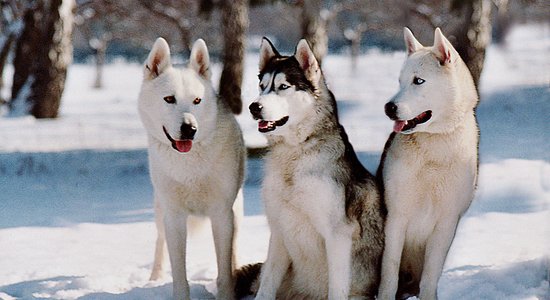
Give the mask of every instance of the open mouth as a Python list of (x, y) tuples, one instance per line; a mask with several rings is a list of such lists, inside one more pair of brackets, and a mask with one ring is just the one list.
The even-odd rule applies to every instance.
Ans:
[(286, 124), (289, 118), (290, 117), (286, 116), (276, 121), (273, 121), (259, 120), (258, 124), (258, 128), (259, 132), (265, 133), (268, 132), (275, 130), (278, 126), (282, 126)]
[(171, 137), (168, 132), (166, 128), (163, 125), (163, 130), (166, 136), (171, 143), (172, 147), (177, 151), (181, 153), (185, 153), (190, 151), (192, 147), (192, 140), (189, 139), (185, 140), (176, 140)]
[(420, 114), (414, 118), (413, 119), (402, 121), (404, 120), (396, 120), (394, 124), (394, 129), (393, 127), (394, 132), (403, 132), (411, 130), (417, 126), (418, 125), (426, 122), (431, 119), (432, 113), (431, 109)]

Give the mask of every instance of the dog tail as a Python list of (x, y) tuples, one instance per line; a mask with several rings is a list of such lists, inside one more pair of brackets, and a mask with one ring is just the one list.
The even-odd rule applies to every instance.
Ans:
[(238, 299), (240, 299), (250, 295), (255, 295), (259, 287), (259, 279), (262, 267), (262, 263), (251, 264), (245, 265), (235, 271), (234, 275), (235, 281), (235, 293)]

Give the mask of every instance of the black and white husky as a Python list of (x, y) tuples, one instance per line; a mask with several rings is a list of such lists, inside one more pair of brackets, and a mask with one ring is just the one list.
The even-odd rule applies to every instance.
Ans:
[(361, 165), (343, 128), (339, 123), (335, 98), (327, 87), (321, 70), (306, 40), (299, 41), (294, 56), (281, 56), (268, 40), (264, 39), (261, 46), (259, 68), (259, 85), (260, 95), (249, 107), (252, 116), (258, 120), (258, 130), (266, 135), (270, 148), (265, 160), (265, 174), (262, 193), (271, 234), (267, 259), (261, 269), (259, 289), (253, 289), (257, 299), (323, 299), (374, 298), (378, 287), (383, 243), (384, 210), (381, 204), (379, 192), (373, 176)]

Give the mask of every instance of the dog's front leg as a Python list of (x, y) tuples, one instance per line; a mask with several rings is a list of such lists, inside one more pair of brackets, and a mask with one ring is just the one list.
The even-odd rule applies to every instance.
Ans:
[(399, 275), (399, 271), (403, 249), (407, 224), (405, 218), (399, 215), (393, 215), (390, 213), (388, 215), (385, 227), (385, 247), (383, 255), (382, 263), (381, 282), (377, 299), (386, 300), (391, 300), (395, 299), (398, 286)]
[(325, 237), (325, 241), (328, 264), (329, 290), (328, 300), (348, 299), (349, 292), (351, 284), (351, 259), (352, 237), (352, 226), (343, 223), (340, 227), (331, 232)]
[(164, 263), (165, 247), (166, 243), (164, 223), (164, 216), (159, 200), (158, 196), (155, 196), (154, 204), (155, 212), (155, 220), (157, 231), (157, 237), (154, 257), (153, 268), (151, 273), (150, 280), (153, 281), (160, 279), (163, 275)]
[(442, 272), (446, 257), (454, 237), (458, 221), (457, 217), (454, 221), (452, 217), (448, 217), (437, 223), (431, 236), (429, 237), (427, 242), (423, 270), (420, 283), (420, 289), (419, 298), (423, 300), (428, 300), (437, 299), (437, 287), (439, 278)]
[(187, 215), (186, 215), (180, 211), (169, 210), (164, 212), (165, 214), (164, 221), (168, 248), (172, 271), (173, 283), (173, 299), (182, 300), (180, 299), (188, 300), (190, 299), (189, 288), (186, 271), (186, 259)]
[(267, 300), (268, 299), (275, 299), (278, 290), (286, 274), (287, 274), (290, 263), (290, 258), (279, 232), (272, 231), (269, 244), (268, 256), (262, 267), (260, 285), (259, 290), (255, 299)]
[(215, 245), (218, 271), (217, 286), (217, 299), (235, 299), (234, 288), (234, 284), (232, 274), (234, 267), (234, 259), (233, 250), (235, 234), (234, 236), (235, 223), (234, 214), (232, 209), (228, 208), (225, 212), (212, 218), (211, 219), (213, 236)]

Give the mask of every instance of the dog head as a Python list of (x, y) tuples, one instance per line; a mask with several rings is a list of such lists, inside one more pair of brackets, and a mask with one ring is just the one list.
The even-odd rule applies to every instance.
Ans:
[(393, 131), (408, 134), (416, 132), (441, 133), (453, 131), (460, 123), (466, 113), (474, 107), (477, 102), (477, 93), (470, 74), (466, 66), (455, 49), (438, 28), (434, 32), (434, 45), (430, 47), (425, 47), (420, 44), (409, 29), (405, 27), (404, 36), (408, 56), (401, 71), (399, 79), (400, 90), (385, 106), (385, 114), (395, 122)]
[(299, 40), (294, 56), (281, 56), (267, 38), (263, 38), (260, 50), (259, 73), (259, 97), (248, 107), (254, 119), (258, 120), (258, 131), (273, 136), (283, 136), (294, 133), (306, 119), (311, 118), (315, 111), (317, 94), (324, 83), (319, 65), (306, 40)]
[(139, 110), (142, 121), (150, 136), (170, 146), (175, 150), (182, 153), (191, 151), (194, 142), (199, 142), (207, 136), (208, 132), (215, 131), (217, 98), (210, 82), (209, 55), (205, 42), (201, 39), (197, 40), (193, 45), (188, 68), (178, 69), (174, 68), (171, 63), (169, 45), (163, 38), (158, 38), (155, 43), (144, 65), (144, 77), (138, 103)]

